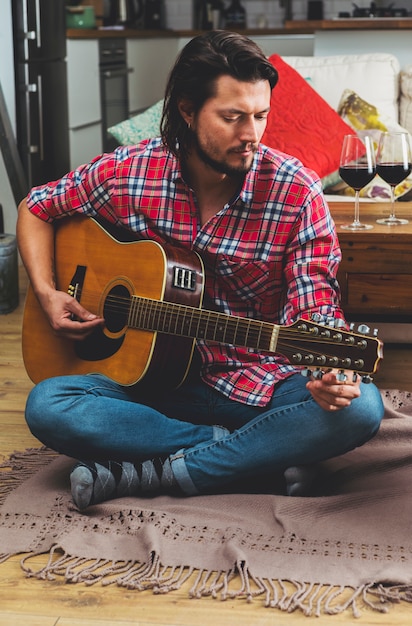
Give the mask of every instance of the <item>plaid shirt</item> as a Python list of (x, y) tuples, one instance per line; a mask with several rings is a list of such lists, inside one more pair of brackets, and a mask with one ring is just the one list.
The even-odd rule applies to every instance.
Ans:
[[(290, 324), (299, 318), (310, 319), (314, 311), (324, 317), (344, 318), (339, 305), (339, 291), (336, 275), (341, 256), (334, 225), (323, 196), (319, 179), (295, 159), (264, 146), (260, 147), (238, 195), (222, 208), (204, 225), (200, 224), (196, 197), (192, 189), (185, 183), (178, 160), (163, 147), (159, 138), (130, 147), (120, 147), (114, 153), (101, 156), (65, 176), (61, 180), (33, 189), (27, 199), (30, 210), (44, 220), (51, 221), (69, 214), (82, 213), (92, 216), (99, 216), (136, 233), (142, 238), (171, 243), (196, 251), (202, 258), (205, 268), (205, 297), (204, 308), (281, 325)], [(202, 376), (207, 383), (234, 400), (251, 405), (265, 406), (271, 398), (275, 383), (297, 371), (284, 357), (237, 347), (198, 340), (197, 345), (203, 361)]]

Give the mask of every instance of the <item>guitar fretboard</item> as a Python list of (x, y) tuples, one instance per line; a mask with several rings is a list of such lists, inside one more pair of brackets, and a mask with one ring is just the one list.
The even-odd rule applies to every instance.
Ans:
[(222, 313), (197, 309), (193, 307), (133, 296), (131, 300), (128, 325), (133, 328), (156, 332), (161, 332), (182, 337), (202, 339), (251, 348), (256, 350), (275, 351), (279, 327), (270, 323), (232, 316)]

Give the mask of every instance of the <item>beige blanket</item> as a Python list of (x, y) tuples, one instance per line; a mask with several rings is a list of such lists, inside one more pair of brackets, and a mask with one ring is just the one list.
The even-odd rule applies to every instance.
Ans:
[[(356, 616), (364, 603), (377, 610), (387, 610), (391, 602), (412, 600), (412, 392), (382, 391), (386, 408), (385, 418), (377, 436), (363, 447), (323, 465), (317, 496), (300, 498), (263, 494), (243, 494), (176, 498), (165, 496), (150, 498), (124, 498), (91, 507), (83, 515), (73, 507), (67, 478), (73, 461), (44, 449), (15, 454), (0, 469), (0, 563), (16, 553), (23, 553), (22, 568), (28, 574), (40, 577), (50, 573), (72, 582), (115, 584), (138, 590), (173, 591), (190, 579), (192, 596), (235, 597), (258, 602), (282, 610), (301, 609), (307, 616), (339, 612), (350, 607)], [(47, 565), (39, 571), (32, 570), (31, 554), (51, 553)]]

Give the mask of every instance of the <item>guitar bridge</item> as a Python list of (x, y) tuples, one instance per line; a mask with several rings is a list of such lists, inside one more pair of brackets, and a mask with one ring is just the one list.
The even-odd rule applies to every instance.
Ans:
[(81, 293), (84, 282), (87, 267), (83, 265), (78, 265), (68, 288), (68, 294), (75, 298), (76, 300), (80, 302)]
[(174, 266), (173, 271), (173, 287), (177, 288), (191, 291), (195, 291), (196, 287), (196, 272), (190, 269), (178, 266)]

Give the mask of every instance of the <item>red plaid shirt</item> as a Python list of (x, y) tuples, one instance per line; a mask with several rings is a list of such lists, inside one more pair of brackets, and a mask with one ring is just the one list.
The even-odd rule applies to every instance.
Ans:
[[(222, 208), (217, 207), (216, 215), (201, 227), (195, 193), (184, 181), (178, 160), (162, 147), (161, 140), (157, 139), (129, 147), (120, 147), (114, 153), (101, 156), (65, 176), (61, 180), (33, 189), (28, 200), (30, 210), (44, 220), (51, 221), (67, 214), (83, 213), (92, 216), (99, 216), (133, 231), (141, 238), (177, 244), (197, 252), (204, 262), (206, 286), (204, 308), (286, 326), (299, 318), (310, 319), (314, 311), (324, 317), (344, 318), (339, 306), (339, 291), (336, 275), (341, 256), (335, 229), (317, 177), (293, 158), (263, 146), (259, 149), (238, 196)], [(198, 340), (197, 344), (203, 361), (202, 376), (206, 382), (234, 400), (252, 405), (265, 406), (271, 397), (275, 383), (297, 371), (284, 357), (237, 347)]]

